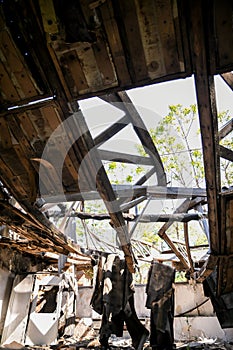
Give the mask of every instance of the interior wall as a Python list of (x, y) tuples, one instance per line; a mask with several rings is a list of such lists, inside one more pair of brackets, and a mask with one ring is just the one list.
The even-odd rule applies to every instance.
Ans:
[(5, 319), (7, 311), (9, 301), (13, 282), (14, 278), (14, 274), (4, 269), (0, 268), (0, 336), (2, 335), (4, 324)]

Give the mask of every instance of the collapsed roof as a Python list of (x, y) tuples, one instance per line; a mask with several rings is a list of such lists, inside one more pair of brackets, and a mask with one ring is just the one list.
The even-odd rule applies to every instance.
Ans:
[[(0, 119), (0, 179), (3, 185), (0, 192), (1, 222), (21, 234), (36, 248), (65, 254), (81, 252), (79, 246), (57, 229), (38, 207), (38, 201), (41, 197), (46, 202), (58, 202), (99, 197), (103, 199), (108, 210), (111, 224), (116, 230), (130, 270), (134, 271), (134, 263), (129, 234), (123, 212), (150, 195), (159, 196), (174, 196), (173, 189), (167, 188), (166, 177), (160, 157), (139, 114), (130, 101), (124, 90), (190, 76), (194, 74), (201, 130), (206, 180), (206, 192), (187, 193), (182, 196), (189, 198), (189, 204), (181, 208), (183, 213), (207, 197), (210, 238), (210, 255), (197, 277), (203, 280), (217, 264), (219, 268), (219, 293), (233, 290), (231, 273), (233, 246), (231, 242), (233, 221), (233, 194), (232, 190), (221, 192), (219, 161), (220, 157), (233, 161), (232, 151), (219, 145), (219, 139), (230, 133), (233, 127), (232, 121), (218, 133), (213, 75), (220, 74), (232, 90), (233, 84), (233, 61), (232, 4), (229, 0), (204, 1), (164, 1), (116, 0), (86, 1), (64, 0), (8, 1), (3, 0), (1, 4), (0, 25), (1, 114)], [(146, 176), (139, 180), (129, 194), (123, 190), (117, 192), (110, 182), (102, 163), (102, 159), (126, 159), (126, 155), (121, 153), (113, 154), (102, 153), (97, 148), (129, 124), (133, 125), (143, 147), (148, 150), (149, 156), (132, 160), (149, 164), (151, 169)], [(93, 139), (78, 104), (79, 100), (97, 95), (109, 103), (120, 102), (124, 116)], [(166, 224), (160, 234), (176, 252), (183, 263), (188, 264), (166, 235)], [(144, 186), (145, 182), (154, 172), (157, 178), (157, 186), (151, 190)], [(12, 197), (20, 206), (14, 204)]]

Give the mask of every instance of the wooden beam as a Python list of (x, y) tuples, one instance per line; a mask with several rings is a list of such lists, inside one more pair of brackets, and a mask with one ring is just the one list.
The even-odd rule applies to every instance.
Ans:
[(152, 196), (152, 198), (164, 198), (171, 199), (182, 198), (186, 198), (191, 197), (189, 198), (200, 197), (206, 197), (206, 189), (202, 188), (195, 188), (177, 187), (173, 187), (153, 186), (147, 186), (147, 194), (148, 196)]
[(221, 140), (227, 136), (227, 135), (233, 131), (233, 118), (225, 124), (221, 129), (219, 132), (219, 140)]
[(187, 254), (188, 259), (190, 267), (191, 274), (192, 273), (194, 272), (193, 262), (190, 250), (189, 238), (188, 231), (188, 223), (186, 222), (184, 222), (184, 233), (185, 243)]
[(221, 157), (232, 162), (233, 162), (233, 151), (221, 145), (219, 145), (219, 153), (220, 157)]
[(106, 160), (124, 163), (132, 164), (139, 165), (137, 164), (149, 166), (153, 165), (153, 163), (150, 157), (146, 157), (129, 154), (120, 152), (117, 152), (104, 150), (100, 149), (102, 150), (98, 150), (99, 155), (101, 160)]
[(94, 142), (97, 147), (101, 146), (104, 142), (108, 141), (109, 139), (115, 135), (125, 127), (129, 124), (129, 119), (127, 115), (124, 116), (102, 132), (94, 138)]
[(128, 268), (130, 272), (135, 272), (135, 263), (131, 246), (127, 227), (114, 192), (105, 170), (98, 154), (95, 144), (81, 111), (80, 111), (76, 102), (75, 102), (70, 105), (74, 112), (72, 120), (73, 126), (70, 125), (74, 140), (77, 140), (77, 129), (80, 136), (78, 140), (81, 155), (83, 156), (82, 160), (85, 159), (85, 166), (92, 185), (96, 186), (97, 190), (102, 198), (111, 218), (111, 225), (116, 231), (119, 238)]
[[(125, 185), (116, 185), (112, 184), (112, 189), (114, 193), (117, 198), (132, 198), (144, 196), (148, 197), (149, 195), (153, 200), (160, 199), (168, 199), (189, 198), (202, 197), (202, 200), (205, 200), (206, 196), (206, 190), (201, 188), (190, 188), (174, 187), (152, 186)], [(65, 196), (67, 202), (72, 201), (95, 200), (102, 199), (98, 191), (89, 191), (91, 192), (73, 193), (66, 193)], [(63, 201), (64, 197), (59, 195), (42, 196), (46, 203), (58, 203)]]
[[(185, 267), (185, 268), (189, 269), (189, 265), (186, 259), (177, 248), (175, 245), (167, 235), (166, 232), (168, 229), (173, 223), (172, 221), (166, 223), (162, 226), (158, 232), (158, 234), (168, 245), (176, 256), (178, 257)], [(173, 214), (178, 214), (184, 212), (185, 212), (190, 209), (191, 209), (201, 202), (203, 199), (199, 197), (194, 198), (196, 199), (191, 200), (187, 199), (179, 205), (179, 207), (175, 210)]]
[[(199, 220), (203, 218), (203, 215), (197, 213), (191, 214), (187, 213), (167, 214), (150, 215), (146, 215), (146, 214), (141, 216), (139, 215), (130, 214), (124, 213), (126, 214), (123, 214), (124, 219), (129, 222), (133, 222), (137, 220), (142, 223), (163, 222), (188, 222), (194, 220)], [(76, 212), (68, 214), (68, 217), (76, 217), (82, 220), (95, 220), (99, 221), (106, 220), (110, 220), (111, 218), (109, 214), (99, 213), (100, 214), (96, 214), (81, 212), (77, 212), (76, 210)], [(49, 217), (64, 217), (64, 214), (63, 214), (59, 212), (52, 212)]]
[(122, 91), (115, 94), (108, 95), (100, 97), (105, 101), (117, 106), (119, 109), (123, 110), (128, 117), (133, 126), (134, 130), (142, 144), (144, 148), (146, 153), (152, 158), (156, 171), (157, 176), (158, 184), (162, 186), (166, 186), (166, 177), (161, 159), (159, 154), (144, 123), (135, 107), (125, 91)]
[(156, 168), (155, 166), (152, 168), (144, 175), (134, 184), (136, 185), (142, 185), (152, 176), (156, 173)]
[(147, 196), (141, 196), (141, 197), (133, 199), (132, 201), (128, 202), (125, 203), (120, 205), (120, 208), (122, 212), (127, 211), (147, 199)]
[(189, 3), (191, 36), (190, 39), (193, 58), (193, 62), (195, 73), (194, 77), (196, 90), (200, 124), (203, 152), (204, 163), (207, 192), (210, 235), (210, 246), (211, 252), (215, 254), (219, 252), (219, 237), (220, 233), (219, 224), (219, 209), (218, 194), (220, 190), (220, 171), (218, 149), (217, 113), (216, 106), (214, 82), (213, 76), (209, 75), (208, 59), (206, 51), (206, 46), (205, 37), (206, 39), (204, 6), (202, 0), (198, 0), (194, 2), (190, 1)]

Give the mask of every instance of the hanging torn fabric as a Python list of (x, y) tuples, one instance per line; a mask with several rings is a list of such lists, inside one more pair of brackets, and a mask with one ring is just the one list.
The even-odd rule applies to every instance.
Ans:
[(113, 254), (100, 256), (95, 287), (91, 302), (93, 309), (100, 314), (102, 314), (102, 321), (100, 331), (100, 343), (104, 348), (108, 348), (108, 340), (112, 333), (119, 337), (123, 336), (123, 327), (125, 322), (128, 331), (132, 339), (132, 344), (134, 348), (138, 350), (142, 349), (144, 343), (149, 335), (149, 331), (145, 328), (138, 318), (135, 310), (134, 301), (134, 296), (133, 279), (132, 275), (128, 270), (125, 260)]
[(148, 275), (148, 280), (146, 290), (147, 295), (146, 308), (151, 309), (150, 326), (151, 330), (150, 339), (150, 344), (153, 350), (172, 350), (174, 341), (173, 323), (174, 315), (174, 293), (173, 284), (175, 276), (175, 270), (169, 266), (164, 264), (158, 263), (157, 261), (153, 260), (150, 267)]

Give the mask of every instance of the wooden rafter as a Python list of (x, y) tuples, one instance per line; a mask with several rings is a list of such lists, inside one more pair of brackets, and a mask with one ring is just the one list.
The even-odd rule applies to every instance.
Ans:
[(219, 131), (219, 140), (222, 140), (224, 138), (233, 131), (233, 118), (225, 124)]
[[(117, 198), (128, 198), (146, 196), (147, 199), (148, 195), (154, 199), (168, 199), (189, 198), (202, 197), (204, 201), (206, 197), (206, 190), (202, 188), (188, 188), (174, 187), (152, 186), (126, 185), (112, 185), (112, 189), (114, 193)], [(66, 194), (66, 200), (69, 201), (95, 200), (102, 199), (98, 191), (93, 191), (87, 192)], [(49, 196), (44, 196), (43, 198), (46, 203), (58, 203), (62, 201), (62, 197), (59, 195), (53, 195)], [(122, 209), (124, 206), (122, 203)]]
[[(202, 219), (206, 216), (196, 213), (190, 213), (192, 214), (186, 213), (166, 214), (150, 215), (145, 214), (141, 216), (132, 214), (126, 214), (128, 213), (124, 214), (123, 215), (124, 219), (129, 222), (134, 222), (137, 220), (141, 223), (165, 222), (188, 222), (194, 220), (196, 221)], [(99, 213), (100, 214), (96, 214), (74, 211), (76, 212), (68, 214), (68, 217), (76, 217), (82, 220), (90, 220), (88, 219), (100, 221), (105, 220), (110, 220), (111, 218), (109, 214)], [(59, 212), (53, 212), (50, 214), (50, 218), (51, 217), (55, 216), (56, 218), (60, 217), (64, 217), (64, 214), (63, 214)]]
[(233, 162), (233, 151), (221, 145), (219, 145), (219, 153), (220, 157), (221, 157), (229, 161)]
[(157, 177), (158, 185), (166, 186), (166, 177), (162, 163), (158, 152), (156, 148), (144, 123), (135, 107), (125, 91), (122, 91), (115, 94), (106, 95), (101, 98), (105, 101), (110, 103), (114, 105), (125, 113), (125, 114), (129, 119), (132, 124), (133, 128), (146, 152), (150, 156), (153, 161), (155, 170)]
[(134, 272), (134, 260), (130, 242), (129, 239), (127, 227), (115, 195), (102, 163), (99, 157), (92, 137), (90, 131), (89, 131), (84, 118), (76, 103), (75, 102), (71, 104), (75, 118), (73, 118), (74, 124), (74, 140), (77, 140), (77, 135), (75, 135), (75, 131), (79, 130), (78, 146), (81, 153), (81, 159), (86, 159), (86, 169), (91, 182), (95, 185), (100, 196), (103, 200), (111, 218), (111, 223), (118, 235), (125, 257), (129, 271)]
[(206, 181), (206, 185), (208, 204), (210, 239), (210, 248), (213, 253), (219, 253), (219, 234), (219, 210), (218, 195), (220, 188), (220, 171), (218, 149), (217, 113), (216, 106), (214, 84), (213, 76), (210, 76), (208, 72), (207, 61), (208, 60), (204, 38), (205, 38), (204, 19), (204, 12), (203, 3), (199, 0), (192, 4), (190, 3), (190, 11), (191, 37), (193, 57), (195, 58), (193, 63), (195, 68), (195, 82), (200, 123), (203, 151), (204, 164)]

